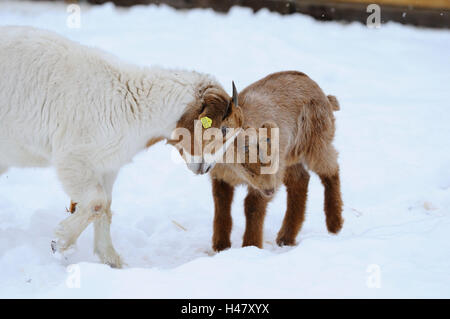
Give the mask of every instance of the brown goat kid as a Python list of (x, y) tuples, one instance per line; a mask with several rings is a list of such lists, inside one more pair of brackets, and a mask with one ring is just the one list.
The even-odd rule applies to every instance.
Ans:
[(239, 105), (244, 115), (244, 127), (263, 128), (279, 127), (279, 169), (273, 174), (260, 174), (260, 170), (263, 165), (260, 161), (254, 164), (247, 163), (217, 164), (210, 173), (215, 206), (213, 249), (219, 252), (231, 246), (230, 237), (232, 226), (231, 207), (235, 186), (242, 184), (248, 185), (248, 193), (244, 205), (246, 220), (246, 228), (243, 240), (243, 246), (255, 246), (263, 248), (263, 226), (267, 206), (282, 183), (287, 187), (287, 209), (282, 226), (277, 237), (277, 245), (295, 245), (295, 240), (304, 220), (309, 179), (308, 169), (318, 174), (325, 189), (325, 201), (324, 208), (328, 232), (335, 234), (339, 232), (343, 224), (339, 172), (339, 166), (337, 162), (337, 152), (332, 144), (335, 132), (335, 119), (332, 111), (339, 110), (339, 105), (335, 96), (326, 96), (317, 84), (302, 72), (287, 71), (272, 74), (254, 83), (241, 92), (238, 97)]

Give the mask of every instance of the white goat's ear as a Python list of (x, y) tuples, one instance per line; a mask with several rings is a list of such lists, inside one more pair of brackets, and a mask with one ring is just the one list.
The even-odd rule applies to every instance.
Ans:
[(238, 107), (238, 94), (234, 81), (232, 81), (232, 91), (233, 89), (232, 101), (235, 107)]

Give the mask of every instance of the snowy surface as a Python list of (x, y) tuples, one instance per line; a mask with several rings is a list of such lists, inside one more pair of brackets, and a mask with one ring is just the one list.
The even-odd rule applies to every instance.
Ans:
[(14, 2), (0, 1), (0, 24), (32, 25), (53, 30), (79, 42), (104, 49), (134, 63), (193, 69), (214, 74), (228, 90), (233, 79), (240, 89), (273, 71), (293, 69), (305, 72), (318, 82), (326, 93), (338, 96), (342, 109), (337, 114), (336, 146), (340, 152), (345, 225), (339, 236), (331, 236), (326, 231), (323, 213), (323, 189), (317, 177), (311, 179), (306, 221), (294, 247), (278, 248), (274, 241), (285, 211), (285, 190), (280, 191), (270, 205), (265, 225), (265, 249), (240, 248), (244, 229), (243, 200), (246, 190), (242, 188), (237, 192), (233, 206), (234, 227), (232, 235), (233, 249), (217, 254), (211, 251), (213, 204), (208, 176), (195, 176), (182, 164), (174, 162), (171, 146), (160, 143), (136, 157), (133, 163), (123, 168), (114, 189), (112, 236), (115, 245), (128, 265), (121, 271), (98, 263), (93, 253), (93, 229), (89, 227), (79, 239), (76, 251), (65, 260), (55, 259), (50, 250), (53, 229), (65, 216), (69, 199), (63, 192), (52, 169), (12, 169), (0, 178), (0, 297), (177, 297), (186, 298), (209, 297), (237, 298), (242, 297), (288, 298), (311, 297), (450, 297), (450, 32), (388, 24), (375, 31), (358, 24), (320, 23), (303, 15), (281, 16), (264, 10), (255, 15), (248, 9), (235, 8), (227, 16), (207, 10), (176, 11), (168, 7), (141, 6), (130, 9), (116, 9), (111, 5), (81, 7), (81, 29), (69, 29), (66, 25), (67, 13), (65, 4)]

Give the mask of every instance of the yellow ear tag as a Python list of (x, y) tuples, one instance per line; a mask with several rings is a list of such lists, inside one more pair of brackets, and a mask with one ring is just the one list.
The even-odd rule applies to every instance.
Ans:
[(212, 124), (212, 120), (208, 117), (206, 116), (200, 119), (204, 129), (210, 128)]

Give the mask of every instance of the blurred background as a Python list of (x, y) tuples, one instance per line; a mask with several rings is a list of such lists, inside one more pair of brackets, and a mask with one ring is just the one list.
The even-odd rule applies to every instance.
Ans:
[[(311, 16), (319, 20), (328, 21), (332, 20), (347, 21), (359, 21), (365, 23), (367, 18), (366, 9), (369, 4), (378, 4), (383, 12), (381, 20), (382, 23), (392, 21), (420, 26), (440, 28), (450, 28), (450, 0), (215, 0), (214, 0), (85, 0), (93, 4), (102, 4), (108, 2), (112, 2), (119, 6), (131, 6), (141, 4), (165, 4), (178, 9), (205, 8), (211, 8), (219, 12), (228, 12), (231, 7), (236, 6), (250, 7), (254, 12), (264, 8), (283, 14), (303, 13)], [(64, 0), (68, 3), (75, 3), (84, 1), (70, 0)]]

